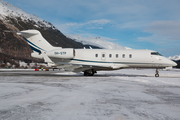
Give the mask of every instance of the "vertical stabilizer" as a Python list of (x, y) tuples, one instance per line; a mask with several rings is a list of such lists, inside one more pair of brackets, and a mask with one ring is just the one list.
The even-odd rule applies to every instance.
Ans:
[(22, 36), (25, 37), (26, 40), (30, 46), (32, 50), (37, 52), (40, 53), (42, 52), (40, 51), (44, 51), (44, 52), (48, 51), (53, 50), (54, 47), (48, 42), (47, 43), (47, 39), (46, 41), (38, 30), (25, 30), (23, 31), (17, 32), (17, 34)]

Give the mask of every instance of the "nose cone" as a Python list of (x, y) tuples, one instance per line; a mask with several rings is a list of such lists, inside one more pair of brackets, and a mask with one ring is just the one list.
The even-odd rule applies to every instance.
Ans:
[(167, 66), (165, 67), (170, 67), (177, 66), (177, 63), (171, 60), (166, 58), (166, 61), (164, 58), (165, 61), (163, 62), (165, 62)]
[(172, 61), (171, 64), (173, 66), (177, 66), (177, 63)]

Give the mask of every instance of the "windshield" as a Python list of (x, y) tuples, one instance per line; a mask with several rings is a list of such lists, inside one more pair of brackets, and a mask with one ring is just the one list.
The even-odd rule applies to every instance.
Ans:
[(157, 52), (151, 52), (151, 55), (156, 55), (163, 56), (159, 53)]

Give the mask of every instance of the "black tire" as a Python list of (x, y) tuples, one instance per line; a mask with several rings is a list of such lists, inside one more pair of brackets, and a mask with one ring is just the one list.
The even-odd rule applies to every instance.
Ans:
[(88, 72), (84, 72), (84, 76), (89, 76)]
[(84, 74), (84, 76), (93, 76), (94, 74), (94, 72), (92, 71), (85, 71)]
[(159, 74), (155, 74), (155, 77), (159, 77)]

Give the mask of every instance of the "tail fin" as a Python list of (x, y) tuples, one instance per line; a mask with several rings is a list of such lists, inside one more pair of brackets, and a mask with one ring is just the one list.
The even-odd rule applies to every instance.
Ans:
[(23, 31), (17, 32), (17, 34), (22, 36), (25, 37), (26, 40), (30, 46), (32, 50), (38, 52), (38, 53), (42, 53), (41, 51), (45, 52), (48, 51), (53, 50), (54, 47), (48, 42), (46, 41), (38, 30), (25, 30)]

